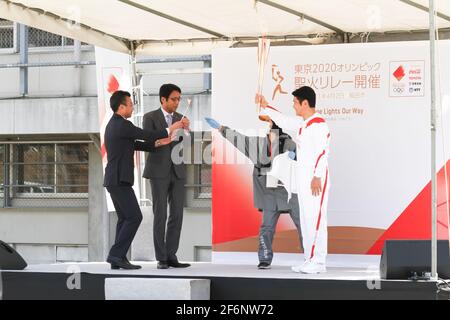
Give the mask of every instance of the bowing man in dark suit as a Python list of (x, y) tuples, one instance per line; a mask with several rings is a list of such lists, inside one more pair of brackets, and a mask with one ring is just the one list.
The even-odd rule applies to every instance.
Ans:
[(132, 188), (134, 181), (134, 153), (136, 150), (140, 151), (147, 150), (149, 144), (153, 145), (156, 140), (167, 137), (174, 131), (184, 126), (182, 121), (176, 122), (169, 127), (165, 129), (157, 131), (143, 130), (135, 126), (127, 119), (131, 117), (133, 110), (133, 104), (131, 98), (130, 93), (123, 91), (117, 91), (110, 97), (110, 105), (114, 113), (106, 127), (104, 137), (108, 163), (105, 170), (104, 185), (110, 194), (118, 217), (115, 242), (110, 251), (107, 262), (111, 264), (111, 269), (140, 269), (140, 266), (133, 265), (127, 260), (126, 256), (135, 235), (142, 220), (142, 214), (136, 197)]

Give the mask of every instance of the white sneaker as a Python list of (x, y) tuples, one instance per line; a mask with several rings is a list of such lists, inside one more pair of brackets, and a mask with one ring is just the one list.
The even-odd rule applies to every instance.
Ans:
[(325, 264), (319, 263), (312, 262), (305, 264), (300, 270), (301, 273), (310, 274), (314, 274), (323, 273), (327, 272)]
[(302, 268), (308, 263), (309, 263), (309, 260), (305, 260), (303, 263), (297, 266), (292, 266), (291, 269), (293, 272), (300, 273)]

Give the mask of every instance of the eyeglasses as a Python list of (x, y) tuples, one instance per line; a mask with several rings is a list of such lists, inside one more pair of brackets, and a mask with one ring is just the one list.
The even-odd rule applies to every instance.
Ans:
[(172, 100), (174, 102), (181, 101), (182, 99), (182, 97), (174, 97), (169, 99)]

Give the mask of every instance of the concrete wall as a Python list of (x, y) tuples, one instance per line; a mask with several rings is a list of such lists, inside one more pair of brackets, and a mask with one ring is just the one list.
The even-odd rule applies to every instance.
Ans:
[(88, 219), (87, 209), (79, 208), (63, 208), (59, 209), (49, 208), (10, 208), (6, 209), (0, 209), (0, 239), (8, 243), (25, 244), (73, 244), (88, 245), (88, 235), (87, 231)]
[(76, 98), (16, 99), (4, 100), (0, 100), (0, 113), (3, 115), (0, 118), (0, 135), (45, 134), (79, 134), (94, 133), (99, 131), (97, 103), (97, 97), (92, 98), (78, 97)]
[(180, 260), (191, 261), (211, 261), (211, 253), (210, 251), (212, 235), (212, 225), (211, 208), (206, 208), (202, 209), (186, 208), (184, 212), (184, 217), (178, 257)]
[[(77, 85), (74, 81), (79, 81), (81, 86), (81, 95), (86, 96), (95, 96), (97, 92), (95, 72), (95, 65), (81, 67), (80, 78), (76, 77), (77, 68), (73, 66), (55, 67), (37, 67), (29, 68), (29, 96), (72, 96), (76, 94)], [(29, 63), (45, 63), (66, 62), (73, 61), (73, 51), (69, 50), (52, 50), (34, 49), (30, 48)], [(7, 69), (0, 69), (0, 82), (2, 85), (0, 88), (0, 97), (17, 97), (19, 94), (19, 68), (9, 68)], [(19, 62), (19, 54), (8, 54), (0, 53), (0, 64), (10, 64)], [(91, 48), (88, 50), (83, 50), (81, 56), (81, 61), (95, 61), (95, 54)]]
[[(64, 96), (72, 96), (76, 95), (87, 96), (97, 96), (96, 75), (96, 69), (95, 65), (88, 65), (79, 67), (71, 66), (41, 67), (35, 67), (29, 68), (29, 96), (33, 97)], [(175, 83), (181, 87), (184, 92), (191, 92), (195, 93), (204, 91), (203, 83), (204, 79), (204, 74), (173, 74), (169, 75), (145, 75), (143, 79), (144, 89), (147, 93), (151, 94), (158, 93), (161, 84), (170, 82)], [(19, 68), (9, 68), (5, 69), (0, 69), (0, 98), (15, 97), (19, 96)], [(43, 49), (30, 49), (29, 59), (29, 63), (46, 63), (69, 62), (73, 61), (73, 52), (66, 50), (46, 51)], [(203, 68), (204, 62), (194, 62), (158, 63), (138, 63), (137, 70), (144, 73), (159, 70), (174, 69), (197, 68)], [(0, 64), (8, 64), (19, 63), (19, 54), (12, 54), (0, 53)], [(86, 48), (82, 50), (81, 61), (95, 61), (95, 53), (92, 48)], [(80, 93), (78, 94), (76, 88), (80, 87)], [(80, 76), (77, 75), (79, 69)]]
[[(161, 85), (165, 83), (175, 83), (181, 88), (184, 93), (195, 93), (204, 91), (203, 82), (203, 74), (172, 74), (170, 75), (147, 75), (143, 77), (144, 90), (150, 94), (157, 94)], [(138, 72), (149, 72), (159, 70), (176, 69), (199, 68), (203, 68), (204, 64), (203, 62), (178, 62), (176, 63), (138, 63), (137, 68)]]
[(65, 261), (72, 260), (87, 261), (88, 227), (88, 210), (81, 208), (57, 208), (59, 209), (45, 208), (40, 209), (32, 208), (10, 208), (8, 209), (0, 209), (0, 239), (13, 245), (29, 264), (36, 263), (54, 263), (58, 261)]

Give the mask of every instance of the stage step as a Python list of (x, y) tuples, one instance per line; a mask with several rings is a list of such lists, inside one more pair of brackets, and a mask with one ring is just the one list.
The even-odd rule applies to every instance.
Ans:
[(210, 300), (210, 279), (197, 279), (151, 278), (105, 278), (105, 296), (106, 300)]

